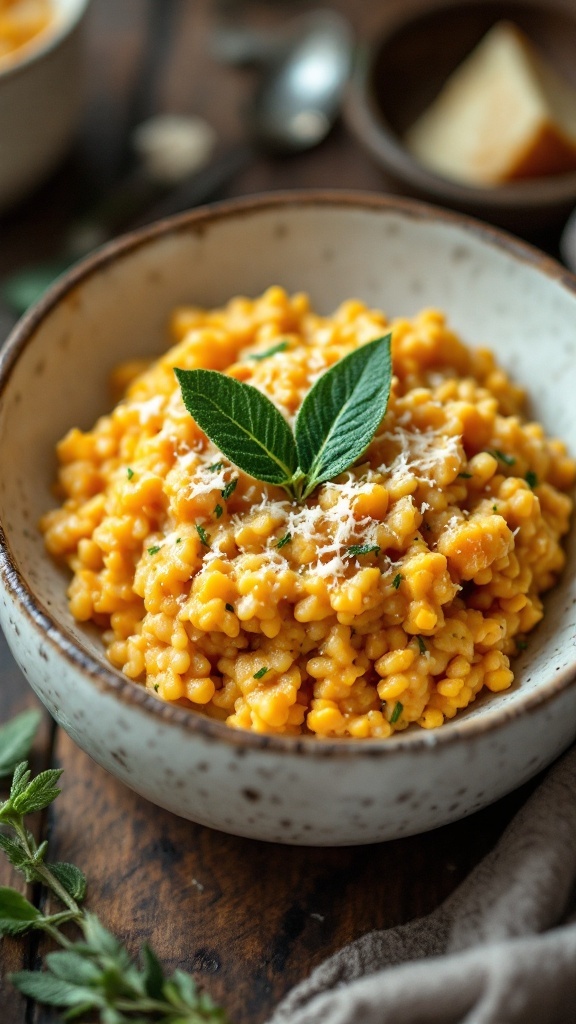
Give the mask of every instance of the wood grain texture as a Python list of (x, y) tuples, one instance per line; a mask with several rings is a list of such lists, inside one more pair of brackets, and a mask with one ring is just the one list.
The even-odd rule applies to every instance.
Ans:
[[(47, 820), (37, 824), (50, 841), (51, 857), (79, 864), (90, 879), (88, 904), (135, 954), (142, 942), (151, 942), (168, 969), (180, 966), (191, 971), (228, 1010), (234, 1024), (261, 1024), (281, 997), (328, 954), (371, 929), (388, 927), (432, 911), (490, 848), (531, 787), (527, 787), (469, 819), (421, 836), (378, 845), (340, 849), (289, 848), (226, 836), (179, 819), (147, 803), (101, 770), (59, 730), (53, 744), (50, 726), (45, 721), (35, 744), (34, 767), (40, 769), (51, 763), (64, 768), (63, 789)], [(145, 17), (153, 0), (93, 0), (88, 29), (86, 114), (76, 148), (52, 179), (28, 202), (1, 221), (0, 275), (56, 253), (74, 208), (94, 183), (105, 185), (119, 164), (134, 90), (145, 47)], [(217, 66), (210, 55), (208, 40), (219, 10), (248, 19), (253, 25), (278, 25), (287, 15), (313, 8), (314, 3), (180, 1), (170, 54), (152, 104), (154, 109), (198, 114), (215, 125), (222, 148), (243, 138), (242, 105), (254, 83), (253, 73)], [(229, 184), (226, 196), (297, 187), (353, 188), (378, 191), (390, 186), (340, 123), (321, 148), (285, 162), (262, 157)], [(10, 1024), (51, 1024), (59, 1016), (41, 1007), (29, 1008), (6, 982), (6, 972), (37, 961), (35, 943), (4, 941), (0, 945), (0, 1021)], [(35, 701), (3, 642), (0, 646), (0, 722)], [(346, 13), (364, 36), (402, 4), (422, 0), (334, 0), (332, 6)], [(0, 884), (12, 884), (14, 878), (0, 858)]]

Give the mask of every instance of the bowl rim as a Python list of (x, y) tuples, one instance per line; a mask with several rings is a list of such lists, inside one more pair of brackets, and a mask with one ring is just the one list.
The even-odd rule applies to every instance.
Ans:
[[(388, 44), (398, 32), (441, 13), (468, 6), (496, 7), (502, 0), (431, 0), (426, 4), (396, 12), (387, 18), (383, 29), (359, 45), (343, 108), (344, 117), (350, 129), (381, 166), (385, 167), (393, 176), (414, 188), (439, 200), (472, 205), (477, 208), (496, 209), (502, 212), (518, 209), (534, 209), (576, 202), (576, 170), (559, 174), (515, 181), (501, 185), (486, 187), (469, 185), (435, 172), (412, 157), (388, 121), (377, 101), (371, 81), (376, 58), (384, 44)], [(576, 37), (576, 16), (573, 10), (555, 0), (543, 7), (541, 3), (530, 0), (507, 0), (509, 4), (541, 12), (562, 15), (573, 23)]]
[(9, 55), (5, 62), (0, 59), (0, 85), (3, 81), (23, 75), (29, 67), (45, 59), (57, 48), (82, 20), (87, 12), (91, 0), (72, 0), (68, 11), (62, 10), (60, 0), (52, 0), (55, 7), (54, 18), (54, 25), (48, 26), (17, 49), (14, 53), (18, 54), (18, 50), (23, 50), (22, 54), (15, 57)]
[[(31, 625), (73, 669), (88, 677), (98, 690), (153, 717), (155, 721), (213, 741), (222, 741), (239, 752), (242, 748), (291, 755), (337, 758), (395, 756), (404, 752), (424, 752), (505, 728), (512, 721), (535, 711), (576, 682), (576, 659), (511, 707), (501, 707), (495, 699), (480, 717), (449, 721), (440, 729), (399, 732), (387, 739), (321, 738), (309, 736), (287, 736), (257, 733), (233, 728), (193, 710), (159, 700), (141, 685), (129, 679), (118, 670), (103, 663), (74, 641), (67, 630), (33, 592), (21, 574), (0, 520), (0, 584)], [(211, 225), (230, 218), (245, 218), (265, 212), (315, 207), (394, 213), (415, 220), (443, 223), (480, 240), (484, 244), (533, 267), (576, 296), (576, 276), (538, 249), (498, 228), (475, 219), (416, 200), (392, 195), (358, 191), (309, 189), (274, 192), (218, 202), (166, 218), (111, 240), (63, 274), (18, 322), (0, 352), (0, 403), (20, 356), (34, 338), (43, 321), (62, 300), (76, 291), (84, 282), (119, 260), (168, 235), (191, 232), (202, 235)]]

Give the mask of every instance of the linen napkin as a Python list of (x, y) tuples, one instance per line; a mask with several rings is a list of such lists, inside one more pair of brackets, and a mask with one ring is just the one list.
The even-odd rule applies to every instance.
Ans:
[(276, 1010), (269, 1024), (576, 1024), (576, 746), (554, 766), (511, 823), (494, 849), (438, 909), (426, 917), (392, 929), (371, 932), (333, 955), (290, 992)]

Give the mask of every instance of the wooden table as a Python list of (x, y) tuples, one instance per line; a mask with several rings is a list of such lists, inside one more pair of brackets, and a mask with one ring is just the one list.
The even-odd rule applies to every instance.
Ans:
[[(534, 783), (471, 818), (424, 835), (379, 845), (339, 849), (293, 848), (264, 844), (220, 834), (177, 818), (139, 798), (96, 765), (46, 718), (35, 744), (34, 768), (58, 765), (64, 769), (63, 793), (40, 827), (50, 841), (51, 858), (78, 863), (89, 878), (89, 904), (134, 953), (144, 940), (151, 943), (167, 967), (189, 969), (228, 1010), (234, 1024), (256, 1024), (265, 1021), (283, 994), (332, 951), (369, 930), (393, 926), (433, 910), (489, 850)], [(148, 111), (194, 112), (212, 122), (223, 144), (242, 138), (241, 103), (254, 84), (252, 73), (218, 65), (209, 54), (208, 39), (218, 19), (243, 15), (250, 24), (272, 26), (313, 5), (307, 3), (210, 2), (202, 0), (94, 0), (87, 26), (87, 104), (79, 141), (63, 167), (34, 197), (0, 222), (0, 275), (57, 252), (64, 229), (89, 179), (102, 185), (112, 180), (122, 161), (126, 125)], [(305, 186), (381, 190), (390, 186), (340, 124), (325, 144), (310, 154), (286, 161), (260, 158), (228, 187), (226, 195)], [(3, 977), (6, 972), (34, 962), (37, 944), (4, 940), (0, 947), (0, 1019), (8, 1024), (47, 1024), (58, 1016), (40, 1007), (29, 1008)], [(174, 23), (161, 73), (148, 89), (137, 89), (148, 15), (157, 3), (170, 5)], [(2, 640), (0, 651), (0, 723), (36, 701)], [(369, 0), (333, 0), (332, 5), (348, 14), (359, 32), (368, 32), (371, 20), (404, 0), (378, 5)], [(0, 862), (0, 884), (12, 884), (15, 880), (4, 862)], [(9, 326), (9, 317), (0, 312), (0, 332)]]

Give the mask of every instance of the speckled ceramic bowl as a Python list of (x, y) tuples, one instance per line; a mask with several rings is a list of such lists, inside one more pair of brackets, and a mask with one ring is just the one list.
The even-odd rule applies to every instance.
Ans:
[(45, 554), (36, 521), (53, 502), (50, 487), (55, 472), (54, 444), (71, 424), (87, 428), (109, 405), (106, 376), (118, 360), (162, 351), (169, 311), (178, 303), (216, 304), (239, 292), (254, 296), (274, 281), (291, 290), (307, 290), (320, 311), (329, 312), (345, 297), (356, 296), (393, 314), (411, 315), (428, 304), (445, 308), (455, 329), (470, 343), (490, 344), (517, 380), (532, 390), (534, 415), (575, 450), (574, 369), (576, 362), (576, 280), (552, 261), (495, 230), (410, 201), (372, 196), (294, 194), (254, 199), (183, 215), (112, 244), (70, 272), (17, 327), (0, 358), (0, 619), (14, 653), (30, 683), (58, 721), (93, 758), (148, 799), (192, 820), (232, 833), (288, 843), (336, 845), (375, 842), (426, 830), (476, 811), (526, 780), (558, 755), (576, 737), (576, 542), (572, 532), (568, 567), (559, 586), (547, 597), (547, 616), (516, 665), (517, 682), (510, 691), (481, 700), (438, 731), (411, 730), (386, 741), (328, 741), (260, 736), (234, 730), (194, 713), (161, 702), (108, 666), (96, 631), (73, 623), (66, 606), (66, 574)]

